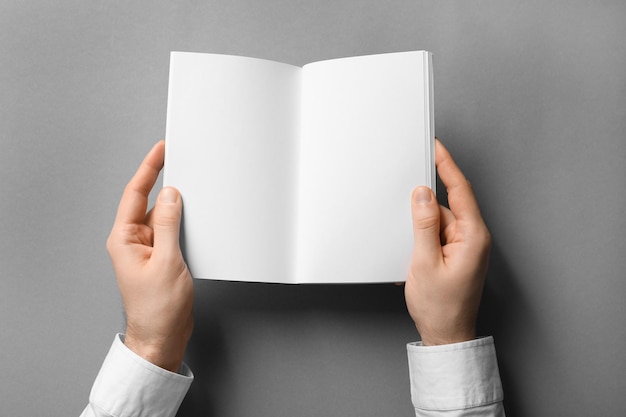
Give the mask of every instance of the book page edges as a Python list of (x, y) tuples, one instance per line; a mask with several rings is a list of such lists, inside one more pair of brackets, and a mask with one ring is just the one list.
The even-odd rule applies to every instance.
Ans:
[(425, 110), (428, 115), (425, 136), (427, 138), (426, 143), (426, 154), (428, 157), (427, 176), (430, 183), (430, 187), (436, 195), (437, 192), (436, 187), (436, 170), (434, 154), (435, 144), (435, 130), (434, 107), (434, 85), (433, 62), (433, 54), (430, 52), (425, 52), (424, 72), (425, 76), (424, 84), (427, 89), (427, 93), (425, 95)]

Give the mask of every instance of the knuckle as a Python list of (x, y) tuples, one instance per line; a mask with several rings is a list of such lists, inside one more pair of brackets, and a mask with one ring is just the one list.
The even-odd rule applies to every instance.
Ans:
[(107, 238), (106, 243), (106, 248), (108, 253), (111, 254), (114, 252), (114, 249), (116, 245), (116, 238), (114, 232), (115, 231), (112, 231)]
[(481, 226), (475, 230), (473, 234), (476, 244), (486, 251), (488, 251), (491, 249), (492, 241), (492, 237), (489, 231), (485, 226)]
[(154, 224), (158, 226), (170, 226), (175, 225), (179, 222), (180, 216), (180, 210), (173, 207), (159, 207), (159, 210), (155, 210), (154, 214), (153, 219)]
[(484, 236), (484, 240), (486, 248), (489, 249), (491, 248), (493, 243), (493, 239), (491, 234), (489, 230), (486, 228), (485, 227)]
[(487, 228), (484, 224), (472, 224), (468, 225), (467, 232), (467, 239), (473, 247), (488, 251), (491, 248), (492, 240), (491, 234)]
[(158, 217), (156, 215), (153, 220), (155, 226), (170, 227), (178, 223), (178, 216), (174, 212), (169, 211), (165, 212), (161, 212)]
[(418, 217), (414, 217), (413, 224), (416, 229), (425, 230), (433, 228), (438, 225), (438, 217), (435, 213), (431, 215), (424, 216)]

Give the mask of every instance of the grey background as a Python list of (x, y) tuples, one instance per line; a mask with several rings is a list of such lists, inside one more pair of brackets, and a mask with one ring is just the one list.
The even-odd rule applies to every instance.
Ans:
[[(619, 1), (306, 1), (302, 0), (165, 2), (86, 1), (1, 1), (0, 7), (0, 415), (78, 415), (87, 401), (89, 390), (115, 333), (124, 329), (120, 298), (104, 245), (124, 185), (150, 146), (164, 135), (169, 50), (240, 54), (296, 64), (343, 56), (418, 49), (435, 52), (436, 130), (473, 183), (495, 243), (480, 318), (481, 333), (495, 335), (509, 416), (617, 415), (626, 413), (626, 325), (626, 239), (624, 178), (626, 173), (626, 5)], [(197, 376), (179, 416), (412, 416), (404, 344), (418, 337), (405, 311), (402, 290), (392, 285), (295, 287), (234, 283), (196, 282), (196, 329), (186, 358)]]

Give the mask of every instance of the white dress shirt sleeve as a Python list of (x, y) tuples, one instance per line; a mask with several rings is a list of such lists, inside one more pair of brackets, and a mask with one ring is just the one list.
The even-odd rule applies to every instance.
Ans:
[(407, 345), (411, 386), (411, 397), (417, 417), (495, 416), (500, 417), (505, 416), (503, 405), (503, 392), (497, 362), (493, 337), (487, 337), (465, 342), (435, 346), (424, 346), (419, 342)]
[[(493, 338), (489, 337), (460, 343), (436, 346), (422, 346), (420, 342), (407, 345), (412, 399), (417, 417), (497, 416), (504, 417), (503, 394), (496, 357)], [(123, 344), (122, 335), (117, 334), (92, 388), (88, 405), (80, 417), (174, 417), (193, 380), (193, 374), (184, 363), (177, 374), (161, 368), (138, 356)]]
[(137, 355), (125, 346), (122, 339), (123, 335), (117, 334), (91, 390), (89, 404), (80, 416), (83, 417), (174, 417), (192, 382), (194, 376), (184, 363), (177, 374), (158, 367)]

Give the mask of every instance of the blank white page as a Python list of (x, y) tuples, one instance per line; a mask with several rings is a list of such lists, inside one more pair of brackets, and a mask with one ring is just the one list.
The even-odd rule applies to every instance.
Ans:
[(431, 117), (430, 53), (425, 52), (387, 54), (323, 61), (306, 65), (303, 69), (302, 132), (299, 156), (299, 167), (297, 249), (297, 278), (299, 282), (392, 282), (405, 280), (412, 250), (412, 227), (410, 205), (411, 190), (418, 185), (435, 186), (432, 162), (432, 149), (434, 134)]
[(184, 204), (181, 242), (186, 260), (193, 277), (226, 280), (277, 282), (286, 282), (292, 277), (294, 190), (296, 140), (299, 127), (299, 111), (301, 68), (285, 64), (260, 59), (210, 54), (172, 52), (171, 57), (167, 119), (164, 185), (175, 186), (180, 190)]

